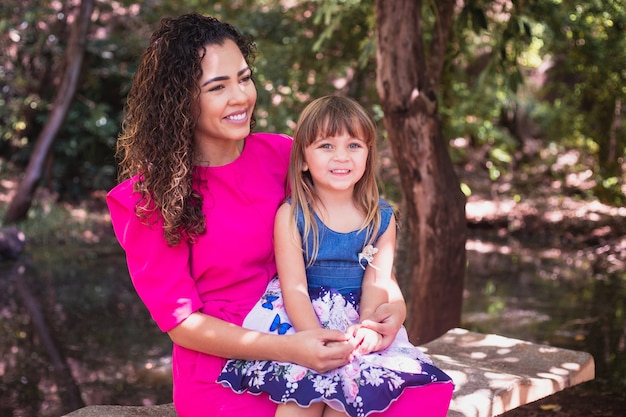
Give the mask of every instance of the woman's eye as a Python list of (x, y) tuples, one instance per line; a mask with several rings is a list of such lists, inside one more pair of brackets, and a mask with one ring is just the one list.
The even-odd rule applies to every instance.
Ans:
[(252, 80), (252, 76), (250, 75), (243, 77), (241, 80), (242, 83), (246, 83), (251, 81)]
[(210, 92), (218, 91), (223, 89), (225, 87), (222, 85), (216, 85), (211, 87), (207, 90)]

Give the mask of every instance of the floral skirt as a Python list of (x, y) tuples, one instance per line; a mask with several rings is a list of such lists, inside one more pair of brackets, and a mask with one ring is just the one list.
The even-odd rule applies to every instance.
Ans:
[[(273, 401), (278, 403), (295, 402), (303, 408), (315, 402), (322, 402), (335, 409), (346, 413), (351, 416), (364, 416), (387, 409), (391, 403), (399, 397), (404, 389), (438, 382), (443, 383), (451, 382), (450, 377), (433, 365), (432, 361), (417, 347), (413, 346), (408, 340), (406, 329), (402, 327), (393, 343), (385, 350), (355, 357), (352, 362), (324, 374), (296, 364), (271, 361), (228, 360), (217, 381), (239, 393), (247, 391), (254, 394), (267, 393)], [(344, 331), (351, 325), (359, 322), (358, 307), (359, 293), (343, 295), (332, 289), (321, 287), (310, 292), (310, 297), (322, 327)], [(294, 332), (284, 308), (278, 279), (274, 278), (269, 284), (264, 295), (244, 320), (243, 327), (268, 333), (289, 334)], [(416, 412), (420, 404), (415, 404)]]

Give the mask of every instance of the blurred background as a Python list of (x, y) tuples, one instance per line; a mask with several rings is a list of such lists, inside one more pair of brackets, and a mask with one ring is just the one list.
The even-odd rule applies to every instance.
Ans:
[[(260, 54), (255, 64), (258, 130), (291, 133), (300, 111), (312, 97), (340, 93), (356, 98), (375, 116), (380, 127), (383, 115), (376, 89), (375, 0), (278, 0), (206, 2), (193, 0), (94, 1), (89, 25), (78, 45), (83, 45), (74, 93), (63, 103), (61, 80), (73, 63), (69, 41), (81, 1), (18, 0), (0, 3), (0, 227), (6, 230), (15, 223), (26, 237), (26, 247), (18, 257), (2, 252), (0, 262), (0, 416), (58, 416), (87, 404), (154, 404), (171, 402), (170, 341), (153, 323), (131, 287), (122, 250), (114, 241), (103, 195), (116, 184), (115, 143), (123, 113), (124, 100), (141, 53), (160, 18), (195, 11), (220, 17), (255, 37)], [(598, 377), (584, 389), (623, 396), (626, 391), (626, 224), (625, 131), (623, 126), (626, 92), (626, 7), (617, 0), (568, 0), (486, 1), (458, 1), (438, 92), (442, 134), (467, 202), (467, 265), (463, 301), (462, 327), (593, 353)], [(381, 127), (380, 187), (387, 199), (401, 201), (397, 166)], [(68, 107), (46, 153), (39, 152), (51, 114), (65, 103)], [(435, 19), (427, 3), (422, 15), (426, 39)], [(20, 192), (20, 185), (29, 180), (29, 172), (38, 174), (32, 194)]]

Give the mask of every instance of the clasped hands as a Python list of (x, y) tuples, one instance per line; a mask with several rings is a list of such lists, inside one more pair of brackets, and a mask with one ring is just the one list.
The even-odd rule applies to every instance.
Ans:
[(386, 304), (377, 309), (375, 313), (368, 319), (349, 329), (352, 333), (344, 333), (337, 330), (318, 329), (295, 333), (291, 336), (299, 340), (296, 344), (291, 346), (298, 347), (294, 353), (297, 357), (295, 362), (319, 372), (326, 372), (349, 363), (357, 355), (382, 350), (388, 347), (393, 341), (402, 324), (403, 315), (398, 315), (391, 304)]

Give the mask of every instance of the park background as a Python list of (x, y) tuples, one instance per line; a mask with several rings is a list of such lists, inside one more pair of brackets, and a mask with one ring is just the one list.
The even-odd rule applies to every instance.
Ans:
[[(383, 107), (376, 86), (376, 4), (373, 0), (261, 1), (66, 1), (21, 0), (0, 5), (0, 214), (3, 228), (16, 225), (26, 236), (26, 248), (16, 260), (5, 254), (0, 266), (0, 416), (57, 416), (86, 404), (148, 404), (170, 402), (169, 339), (159, 333), (132, 289), (121, 250), (114, 240), (103, 197), (116, 181), (114, 150), (126, 94), (140, 54), (161, 17), (195, 11), (220, 17), (256, 37), (260, 54), (254, 66), (259, 98), (257, 110), (258, 130), (291, 133), (300, 110), (310, 99), (326, 94), (343, 94), (356, 98), (374, 115), (380, 128), (380, 184), (383, 195), (403, 208), (402, 159), (394, 157), (392, 140), (385, 130)], [(623, 127), (626, 68), (626, 10), (621, 1), (528, 0), (524, 1), (467, 1), (453, 3), (440, 80), (434, 87), (438, 100), (439, 135), (466, 201), (463, 243), (466, 253), (461, 306), (439, 303), (442, 311), (462, 309), (460, 325), (471, 330), (494, 333), (593, 353), (598, 377), (564, 400), (550, 400), (541, 410), (557, 415), (576, 402), (593, 403), (600, 416), (602, 404), (624, 405), (626, 388), (626, 286), (625, 131)], [(429, 45), (440, 22), (436, 2), (418, 2), (423, 45)], [(411, 299), (411, 257), (399, 253), (398, 273)], [(82, 42), (72, 42), (80, 12), (87, 2), (92, 6)], [(74, 92), (63, 95), (65, 76), (76, 62), (77, 52), (81, 54)], [(55, 109), (66, 106), (57, 130), (48, 130)], [(400, 56), (412, 53), (400, 36), (392, 42)], [(21, 214), (15, 209), (16, 196), (25, 194), (29, 203)], [(36, 187), (24, 193), (23, 184), (33, 179)]]

